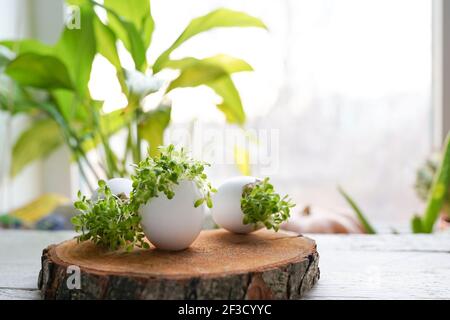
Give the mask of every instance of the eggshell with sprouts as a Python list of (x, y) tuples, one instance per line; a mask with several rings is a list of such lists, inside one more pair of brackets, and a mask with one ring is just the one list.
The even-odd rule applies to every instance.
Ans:
[(155, 247), (165, 250), (176, 251), (185, 249), (193, 243), (199, 234), (202, 228), (205, 211), (205, 206), (201, 205), (195, 209), (194, 205), (195, 201), (202, 197), (200, 192), (194, 182), (186, 180), (180, 182), (173, 190), (175, 195), (172, 199), (168, 199), (164, 193), (160, 193), (158, 197), (153, 198), (146, 204), (140, 207), (141, 225), (147, 238)]
[[(122, 178), (112, 178), (112, 179), (105, 181), (107, 186), (108, 186), (111, 191), (112, 194), (119, 196), (124, 196), (129, 199), (132, 188), (132, 182), (130, 179)], [(97, 201), (99, 198), (98, 189), (96, 189), (93, 193), (91, 197), (92, 202), (93, 201)], [(100, 198), (103, 198), (103, 195), (100, 195)]]
[(241, 201), (243, 189), (246, 185), (256, 182), (258, 180), (256, 177), (246, 176), (238, 176), (227, 180), (217, 189), (217, 193), (213, 195), (213, 207), (211, 210), (212, 216), (216, 224), (230, 232), (243, 234), (252, 232), (262, 228), (262, 225), (248, 224), (244, 224), (243, 221), (244, 216), (241, 207)]

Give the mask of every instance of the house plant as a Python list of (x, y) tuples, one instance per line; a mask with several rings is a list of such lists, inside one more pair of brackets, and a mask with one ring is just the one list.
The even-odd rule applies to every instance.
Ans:
[[(433, 233), (436, 222), (440, 221), (441, 228), (447, 228), (448, 224), (448, 203), (450, 180), (450, 131), (446, 137), (441, 153), (438, 155), (433, 155), (427, 162), (425, 166), (418, 170), (415, 188), (418, 194), (422, 199), (426, 199), (426, 204), (425, 209), (422, 215), (415, 214), (411, 220), (411, 229), (413, 233)], [(375, 229), (370, 225), (362, 211), (352, 198), (341, 188), (339, 190), (347, 202), (354, 211), (367, 233), (376, 233)]]
[[(189, 57), (177, 60), (171, 59), (171, 53), (194, 36), (218, 27), (249, 27), (266, 28), (262, 21), (245, 13), (227, 9), (218, 9), (192, 20), (176, 40), (153, 61), (147, 61), (146, 52), (151, 48), (154, 23), (151, 13), (150, 0), (135, 0), (130, 4), (120, 0), (105, 0), (103, 4), (86, 0), (68, 0), (67, 4), (76, 5), (80, 8), (80, 29), (65, 28), (56, 45), (49, 46), (35, 40), (1, 41), (0, 45), (7, 49), (7, 54), (1, 55), (0, 63), (3, 67), (2, 76), (15, 89), (0, 93), (0, 107), (14, 113), (26, 112), (34, 118), (32, 125), (22, 133), (14, 145), (11, 175), (15, 176), (33, 160), (47, 156), (63, 144), (67, 145), (79, 167), (80, 172), (90, 189), (94, 189), (87, 177), (91, 174), (98, 179), (129, 175), (129, 161), (137, 163), (142, 159), (145, 142), (149, 145), (151, 156), (158, 152), (157, 147), (163, 143), (163, 133), (170, 121), (171, 105), (163, 99), (156, 109), (146, 110), (143, 104), (144, 98), (158, 91), (164, 95), (178, 88), (206, 85), (222, 98), (222, 102), (217, 106), (229, 123), (244, 125), (245, 115), (238, 92), (231, 77), (232, 73), (252, 70), (251, 66), (243, 60), (222, 54), (200, 59)], [(97, 54), (103, 55), (114, 67), (121, 88), (127, 99), (127, 105), (121, 109), (106, 114), (102, 108), (102, 101), (96, 101), (91, 97), (88, 86), (93, 60)], [(110, 146), (110, 137), (123, 128), (127, 133), (124, 150), (119, 154)], [(135, 69), (129, 70), (124, 68), (117, 49), (120, 41), (133, 59)], [(158, 74), (165, 69), (179, 70), (176, 79), (161, 79)], [(99, 170), (89, 157), (88, 152), (95, 149), (101, 154)], [(98, 16), (97, 10), (105, 10), (107, 17), (105, 21)]]
[[(417, 196), (423, 201), (425, 202), (428, 200), (428, 196), (433, 185), (433, 180), (437, 174), (440, 164), (442, 160), (442, 155), (438, 152), (434, 152), (428, 157), (421, 167), (417, 170), (416, 177), (415, 188)], [(450, 197), (448, 189), (440, 211), (438, 227), (441, 229), (448, 229), (450, 226)]]

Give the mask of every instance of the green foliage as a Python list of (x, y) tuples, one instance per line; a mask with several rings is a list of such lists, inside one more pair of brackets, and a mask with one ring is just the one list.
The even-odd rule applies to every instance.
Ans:
[(146, 48), (150, 45), (154, 27), (154, 22), (151, 14), (150, 5), (150, 1), (146, 0), (134, 0), (131, 2), (120, 0), (105, 0), (104, 4), (111, 10), (108, 14), (109, 16), (111, 28), (120, 36), (119, 38), (123, 40), (126, 48), (130, 49), (131, 46), (128, 37), (123, 32), (122, 26), (113, 16), (113, 12), (119, 13), (124, 20), (129, 21), (142, 36), (142, 41), (145, 48)]
[(133, 184), (133, 190), (131, 194), (131, 201), (133, 209), (137, 211), (140, 206), (149, 202), (152, 198), (157, 197), (159, 193), (164, 193), (168, 199), (172, 199), (175, 195), (173, 189), (180, 181), (186, 180), (194, 182), (202, 195), (202, 198), (198, 199), (193, 205), (197, 207), (205, 201), (208, 207), (212, 207), (211, 194), (217, 191), (211, 185), (207, 178), (207, 176), (204, 172), (205, 166), (210, 166), (207, 163), (193, 159), (188, 155), (184, 149), (177, 150), (172, 144), (168, 146), (159, 148), (160, 154), (155, 157), (149, 157), (140, 162), (135, 168), (135, 172), (132, 176)]
[(427, 201), (433, 182), (433, 180), (439, 168), (439, 165), (441, 161), (440, 153), (433, 153), (417, 171), (416, 175), (416, 179), (414, 187), (415, 187), (416, 193), (421, 200)]
[(208, 84), (218, 95), (222, 97), (222, 102), (216, 107), (223, 112), (225, 116), (227, 121), (231, 123), (236, 123), (241, 125), (245, 123), (246, 118), (245, 114), (240, 97), (239, 93), (232, 80), (230, 76), (225, 76), (221, 78)]
[(46, 88), (51, 89), (62, 88), (71, 89), (73, 86), (65, 64), (57, 58), (52, 56), (46, 56), (29, 52), (18, 56), (18, 57), (7, 65), (5, 72), (12, 78), (20, 84), (24, 86), (30, 86), (40, 88)]
[(279, 225), (290, 217), (290, 208), (295, 206), (287, 196), (282, 197), (274, 191), (273, 185), (269, 183), (269, 178), (265, 178), (264, 180), (258, 180), (257, 182), (246, 185), (243, 189), (241, 201), (241, 208), (244, 215), (243, 222), (245, 224), (263, 224), (268, 229), (273, 229), (278, 232)]
[(425, 233), (424, 227), (422, 223), (421, 217), (417, 215), (414, 215), (411, 221), (411, 228), (413, 233)]
[[(65, 27), (60, 38), (55, 46), (54, 51), (55, 56), (63, 61), (68, 70), (78, 96), (83, 99), (88, 92), (88, 83), (90, 76), (93, 60), (97, 51), (94, 27), (94, 20), (95, 14), (91, 4), (85, 4), (80, 6), (80, 25), (83, 26), (79, 29), (76, 28), (72, 29)], [(47, 72), (57, 73), (54, 70), (48, 69)]]
[(216, 67), (219, 67), (229, 74), (237, 72), (248, 71), (253, 71), (253, 68), (244, 60), (227, 55), (223, 54), (219, 54), (203, 59), (198, 59), (191, 57), (187, 57), (182, 59), (176, 60), (169, 60), (166, 65), (166, 68), (177, 69), (183, 70), (189, 67), (194, 66), (198, 64), (204, 64)]
[(148, 157), (135, 166), (135, 173), (132, 177), (133, 181), (133, 189), (130, 195), (113, 195), (104, 180), (98, 180), (98, 199), (90, 200), (79, 192), (78, 199), (74, 204), (75, 208), (81, 213), (72, 218), (72, 222), (77, 232), (82, 233), (78, 238), (79, 242), (90, 240), (97, 244), (113, 250), (121, 248), (131, 250), (135, 247), (149, 248), (148, 244), (144, 241), (145, 237), (140, 224), (139, 207), (147, 203), (162, 193), (166, 195), (169, 200), (175, 196), (173, 189), (180, 181), (186, 180), (193, 181), (204, 196), (191, 205), (197, 207), (206, 201), (207, 206), (212, 207), (211, 194), (216, 191), (208, 181), (204, 169), (207, 164), (190, 158), (184, 150), (176, 150), (172, 144), (168, 146), (160, 148), (161, 152), (157, 157)]
[(446, 137), (443, 153), (443, 157), (438, 169), (434, 177), (432, 186), (428, 195), (427, 205), (424, 213), (421, 218), (417, 217), (417, 216), (413, 218), (412, 223), (413, 231), (423, 233), (432, 233), (434, 225), (439, 217), (440, 212), (444, 205), (449, 192), (450, 178), (450, 133)]
[(158, 57), (153, 67), (154, 73), (158, 72), (164, 68), (172, 52), (187, 40), (200, 33), (219, 27), (253, 27), (266, 28), (265, 24), (259, 19), (251, 16), (245, 13), (223, 8), (211, 12), (203, 16), (193, 19), (171, 46)]
[(102, 23), (98, 17), (94, 17), (94, 25), (95, 35), (97, 43), (98, 53), (102, 55), (119, 71), (122, 69), (121, 63), (119, 57), (116, 46), (117, 39), (115, 34), (110, 27)]
[(14, 56), (14, 53), (7, 48), (5, 47), (0, 46), (0, 72), (3, 71), (7, 64), (11, 61)]
[(367, 234), (375, 234), (377, 233), (375, 229), (374, 229), (366, 218), (362, 211), (353, 199), (340, 187), (338, 187), (338, 189), (339, 193), (343, 196), (346, 201), (353, 210), (364, 229)]
[[(131, 55), (135, 64), (136, 69), (144, 72), (146, 65), (146, 49), (143, 38), (139, 32), (139, 26), (135, 25), (132, 21), (126, 19), (121, 12), (117, 11), (107, 5), (113, 5), (120, 8), (125, 7), (132, 7), (128, 4), (124, 4), (126, 2), (114, 0), (116, 1), (105, 1), (105, 6), (96, 3), (96, 5), (103, 7), (107, 11), (108, 17), (108, 24), (112, 30), (116, 33), (118, 39), (122, 40), (124, 45)], [(130, 14), (130, 10), (125, 10), (125, 14)], [(137, 3), (142, 3), (142, 1), (137, 1)], [(145, 14), (145, 10), (140, 12)]]
[[(119, 0), (105, 0), (103, 5), (91, 0), (65, 0), (70, 4), (77, 4), (80, 9), (81, 29), (64, 28), (57, 44), (50, 46), (35, 40), (1, 41), (0, 45), (6, 50), (0, 51), (0, 108), (14, 114), (25, 112), (37, 115), (39, 119), (46, 117), (59, 127), (60, 140), (67, 144), (79, 166), (82, 175), (87, 176), (84, 167), (94, 176), (108, 177), (127, 175), (128, 169), (127, 160), (131, 154), (135, 162), (141, 161), (141, 145), (143, 141), (148, 141), (151, 155), (156, 155), (158, 146), (163, 144), (163, 134), (170, 121), (170, 108), (159, 108), (150, 112), (143, 111), (143, 99), (161, 88), (162, 80), (153, 75), (165, 68), (178, 69), (180, 73), (177, 79), (165, 86), (166, 92), (178, 88), (206, 85), (223, 98), (218, 107), (224, 114), (228, 122), (242, 125), (245, 121), (245, 114), (240, 97), (231, 77), (231, 73), (252, 70), (251, 66), (243, 60), (221, 54), (201, 60), (189, 57), (178, 60), (170, 60), (171, 52), (197, 34), (219, 27), (253, 27), (266, 28), (262, 21), (245, 13), (226, 9), (219, 9), (192, 20), (173, 44), (162, 53), (153, 65), (146, 60), (146, 52), (150, 48), (155, 26), (151, 11), (150, 0), (134, 0), (130, 2)], [(88, 83), (95, 54), (101, 54), (115, 67), (117, 78), (128, 101), (127, 106), (117, 112), (124, 118), (103, 114), (101, 102), (95, 101), (90, 96)], [(111, 148), (109, 138), (121, 128), (128, 130), (126, 147), (123, 154), (119, 154)], [(11, 161), (22, 164), (11, 170), (16, 174), (27, 164), (40, 157), (46, 156), (54, 149), (48, 148), (45, 152), (19, 153), (21, 158)], [(118, 40), (122, 42), (135, 62), (135, 70), (125, 70), (119, 57), (117, 47)], [(41, 140), (38, 135), (32, 135), (25, 132), (16, 142), (18, 150), (22, 150), (25, 137), (31, 145), (41, 145)], [(93, 166), (86, 153), (96, 146), (103, 155), (100, 166)], [(103, 22), (96, 12), (95, 7), (106, 9), (107, 19)], [(54, 130), (54, 126), (44, 129), (44, 123), (39, 123), (40, 130)], [(31, 89), (39, 90), (37, 99)]]
[(62, 145), (63, 141), (56, 123), (49, 119), (42, 119), (34, 122), (20, 135), (13, 148), (12, 155), (14, 160), (11, 166), (11, 176), (15, 176), (26, 166), (35, 159), (48, 156), (53, 151), (57, 148)]
[(224, 114), (228, 123), (236, 123), (242, 125), (245, 121), (245, 114), (239, 94), (230, 76), (231, 73), (246, 71), (251, 71), (252, 67), (248, 63), (243, 60), (222, 54), (199, 60), (191, 57), (179, 60), (172, 60), (168, 62), (167, 67), (177, 69), (181, 71), (179, 76), (171, 83), (167, 90), (169, 91), (176, 88), (185, 87), (191, 87), (201, 85), (205, 85), (211, 88), (218, 95), (222, 98), (222, 102), (217, 106)]
[(82, 233), (78, 237), (78, 241), (83, 241), (90, 240), (94, 243), (113, 250), (124, 248), (129, 251), (136, 246), (144, 248), (150, 247), (145, 241), (145, 237), (140, 224), (140, 217), (136, 211), (131, 210), (129, 203), (129, 199), (121, 195), (117, 196), (112, 193), (104, 181), (100, 180), (98, 183), (99, 188), (98, 190), (99, 200), (93, 201), (78, 193), (78, 200), (74, 204), (75, 208), (81, 212), (70, 220), (74, 226), (76, 231)]
[(211, 64), (205, 63), (199, 60), (197, 63), (191, 63), (183, 67), (179, 76), (174, 80), (170, 84), (168, 91), (169, 91), (175, 88), (192, 87), (201, 86), (199, 85), (207, 84), (227, 75), (227, 73), (224, 69), (217, 66)]
[(23, 39), (25, 40), (10, 41), (12, 40), (0, 41), (0, 45), (9, 49), (18, 55), (29, 52), (37, 54), (46, 55), (50, 55), (54, 52), (52, 47), (37, 40), (33, 39)]
[(168, 126), (170, 121), (171, 107), (170, 105), (161, 104), (156, 110), (149, 111), (143, 115), (143, 120), (139, 123), (138, 132), (142, 139), (146, 140), (149, 145), (149, 154), (153, 157), (158, 155), (159, 151), (159, 146), (163, 145), (163, 137), (164, 131)]
[[(428, 160), (424, 167), (418, 171), (416, 183), (415, 187), (419, 197), (423, 198), (427, 194), (427, 203), (425, 211), (422, 216), (416, 215), (411, 219), (411, 229), (413, 233), (431, 233), (441, 211), (447, 203), (449, 195), (450, 173), (450, 133), (446, 137), (445, 146), (443, 153), (443, 158), (441, 162), (437, 161), (436, 157)], [(372, 234), (377, 232), (369, 223), (355, 202), (340, 186), (338, 190), (352, 208), (363, 226), (367, 233)]]

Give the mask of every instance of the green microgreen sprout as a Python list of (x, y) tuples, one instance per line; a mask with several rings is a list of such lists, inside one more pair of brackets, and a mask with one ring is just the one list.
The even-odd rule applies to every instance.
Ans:
[(155, 157), (148, 157), (135, 165), (135, 172), (131, 177), (134, 185), (130, 195), (116, 195), (112, 194), (106, 183), (100, 179), (98, 192), (99, 196), (97, 201), (89, 200), (79, 192), (78, 199), (74, 204), (75, 208), (79, 210), (80, 214), (72, 218), (72, 222), (77, 232), (82, 232), (77, 240), (82, 241), (91, 240), (95, 243), (109, 248), (113, 250), (124, 247), (130, 251), (134, 246), (148, 248), (140, 222), (139, 208), (163, 193), (170, 201), (175, 195), (173, 189), (180, 182), (186, 180), (193, 181), (203, 196), (192, 203), (195, 208), (205, 203), (210, 209), (212, 205), (211, 195), (218, 190), (212, 187), (204, 171), (208, 163), (192, 159), (184, 149), (177, 149), (172, 145), (168, 146), (159, 148), (160, 154)]
[(96, 244), (115, 250), (120, 248), (124, 248), (128, 251), (132, 250), (134, 246), (145, 248), (149, 247), (148, 243), (144, 241), (145, 237), (140, 224), (140, 217), (136, 211), (131, 210), (131, 208), (128, 196), (123, 194), (117, 195), (112, 194), (105, 181), (101, 180), (98, 183), (98, 200), (94, 201), (90, 199), (78, 192), (78, 199), (74, 204), (75, 208), (79, 210), (80, 214), (72, 217), (71, 221), (74, 226), (76, 231), (82, 233), (77, 238), (79, 242), (89, 240)]
[(290, 209), (296, 205), (287, 196), (282, 197), (276, 193), (272, 184), (269, 183), (269, 178), (265, 178), (264, 180), (257, 180), (256, 182), (244, 185), (241, 200), (241, 208), (244, 216), (243, 221), (244, 224), (255, 224), (253, 225), (263, 224), (268, 229), (273, 229), (277, 232), (281, 223), (290, 217)]
[(160, 155), (154, 158), (149, 157), (140, 162), (135, 168), (135, 174), (131, 177), (133, 181), (133, 190), (131, 194), (130, 200), (134, 209), (137, 210), (140, 206), (145, 204), (158, 195), (164, 193), (168, 199), (172, 199), (174, 196), (173, 188), (181, 181), (186, 180), (193, 181), (196, 185), (203, 197), (197, 199), (193, 205), (197, 207), (205, 202), (210, 209), (212, 206), (211, 194), (217, 191), (208, 180), (207, 176), (204, 172), (206, 166), (210, 166), (208, 163), (196, 160), (190, 157), (186, 151), (182, 148), (178, 150), (172, 145), (165, 147), (159, 147)]

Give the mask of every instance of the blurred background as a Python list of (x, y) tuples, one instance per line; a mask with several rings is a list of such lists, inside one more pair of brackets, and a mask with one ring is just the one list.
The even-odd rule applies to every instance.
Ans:
[[(131, 8), (142, 1), (129, 1), (125, 9), (111, 1), (100, 1), (98, 7), (84, 1), (34, 0), (0, 0), (0, 58), (1, 94), (0, 129), (0, 213), (4, 214), (4, 227), (70, 228), (64, 219), (44, 220), (51, 213), (60, 212), (62, 216), (70, 215), (70, 206), (63, 205), (74, 199), (78, 190), (89, 193), (88, 184), (100, 177), (127, 175), (124, 171), (108, 168), (115, 162), (134, 163), (133, 149), (121, 159), (107, 156), (127, 150), (128, 141), (135, 138), (143, 153), (148, 146), (163, 141), (183, 144), (214, 165), (208, 173), (215, 185), (231, 175), (246, 174), (270, 177), (280, 192), (289, 194), (298, 205), (295, 210), (299, 212), (306, 206), (316, 207), (329, 221), (334, 214), (354, 213), (338, 190), (338, 184), (354, 199), (368, 220), (381, 232), (399, 231), (409, 232), (412, 215), (423, 212), (434, 171), (424, 173), (425, 196), (418, 195), (418, 171), (434, 151), (439, 151), (449, 127), (450, 115), (443, 107), (447, 98), (443, 89), (450, 74), (444, 67), (450, 40), (444, 25), (450, 22), (450, 13), (441, 1), (407, 0), (278, 0), (227, 0), (152, 0), (151, 6), (154, 28), (147, 29), (149, 11), (138, 19)], [(245, 13), (259, 21), (242, 22), (234, 16), (212, 16), (210, 20), (218, 26), (197, 34), (172, 51), (169, 58), (174, 62), (190, 56), (197, 62), (223, 53), (246, 61), (254, 70), (245, 67), (238, 73), (230, 72), (236, 61), (222, 58), (220, 68), (228, 72), (237, 92), (206, 81), (200, 65), (170, 69), (169, 62), (156, 69), (155, 60), (176, 40), (192, 19), (224, 7)], [(53, 54), (53, 47), (57, 47), (55, 55), (66, 65), (71, 80), (77, 84), (83, 98), (71, 100), (74, 111), (95, 108), (100, 118), (116, 112), (121, 120), (135, 98), (138, 102), (138, 115), (149, 114), (142, 126), (138, 117), (132, 119), (142, 131), (142, 141), (132, 134), (127, 122), (95, 139), (99, 127), (86, 128), (87, 118), (62, 112), (60, 102), (66, 94), (59, 65), (42, 63), (42, 56)], [(126, 27), (120, 21), (136, 21), (136, 29), (143, 36), (145, 63), (141, 66)], [(55, 128), (56, 118), (52, 108), (53, 103), (73, 130)], [(29, 61), (29, 66), (20, 65), (19, 55), (35, 52), (40, 60)], [(81, 41), (92, 24), (95, 48)], [(72, 145), (73, 137), (54, 139), (73, 132), (80, 141), (82, 152)], [(82, 23), (75, 40), (64, 37), (78, 22)], [(83, 21), (90, 11), (89, 5), (98, 19), (93, 22)], [(110, 35), (116, 45), (113, 51), (104, 50)], [(181, 85), (180, 74), (189, 77), (188, 84)], [(96, 147), (87, 147), (83, 139), (92, 139)], [(343, 223), (345, 232), (358, 230)], [(324, 232), (343, 230), (324, 226)], [(226, 155), (217, 155), (219, 149), (230, 155), (230, 162)], [(239, 25), (226, 28), (227, 20)], [(122, 19), (118, 19), (108, 8), (114, 9)], [(116, 50), (120, 62), (113, 63)], [(320, 220), (313, 231), (321, 231)], [(148, 36), (145, 30), (151, 30), (151, 45)], [(84, 83), (78, 73), (85, 73)], [(46, 116), (54, 122), (49, 127)], [(23, 39), (36, 39), (24, 44)], [(42, 76), (31, 79), (41, 71)], [(164, 113), (170, 107), (170, 116)]]

